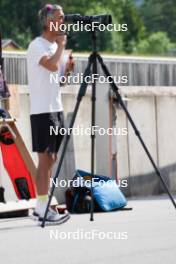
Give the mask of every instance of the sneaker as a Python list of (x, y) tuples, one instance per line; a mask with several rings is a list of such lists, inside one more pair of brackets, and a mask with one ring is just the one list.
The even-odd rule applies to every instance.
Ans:
[(30, 215), (31, 219), (36, 220), (38, 220), (39, 216), (39, 215), (36, 211), (32, 211), (34, 212)]
[[(62, 215), (51, 209), (48, 212), (45, 222), (46, 220), (46, 223), (56, 223), (60, 224), (66, 222), (70, 217), (70, 215), (68, 213), (64, 214), (62, 214)], [(43, 219), (43, 217), (39, 216), (38, 219), (39, 223), (42, 223)]]
[[(36, 211), (34, 210), (31, 216), (32, 219), (34, 220), (38, 220), (40, 216), (40, 218), (41, 218), (40, 214)], [(49, 211), (54, 213), (59, 214), (51, 208), (49, 208)]]

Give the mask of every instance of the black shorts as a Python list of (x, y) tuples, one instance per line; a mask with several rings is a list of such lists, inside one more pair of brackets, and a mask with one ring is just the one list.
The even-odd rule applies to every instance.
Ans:
[(54, 112), (50, 113), (32, 114), (30, 117), (31, 124), (32, 140), (32, 148), (33, 152), (35, 152), (42, 153), (46, 151), (49, 153), (57, 153), (62, 142), (63, 137), (65, 137), (59, 132), (60, 128), (64, 128), (64, 116), (63, 112)]

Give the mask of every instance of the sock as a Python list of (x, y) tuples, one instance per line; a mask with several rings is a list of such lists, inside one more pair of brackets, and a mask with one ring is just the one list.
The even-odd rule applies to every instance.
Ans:
[(42, 217), (43, 217), (47, 206), (48, 199), (48, 195), (38, 195), (37, 200), (35, 211), (36, 212)]

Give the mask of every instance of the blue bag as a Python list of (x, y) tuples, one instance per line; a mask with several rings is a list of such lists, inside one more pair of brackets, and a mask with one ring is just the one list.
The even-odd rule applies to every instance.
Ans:
[(127, 205), (127, 202), (125, 197), (119, 188), (115, 180), (108, 180), (108, 181), (102, 184), (103, 185), (98, 185), (93, 188), (93, 196), (97, 203), (103, 211), (107, 211), (106, 212), (121, 208), (122, 208)]
[[(93, 196), (96, 203), (101, 209), (102, 211), (106, 211), (106, 212), (122, 208), (127, 205), (127, 201), (125, 197), (121, 191), (118, 185), (115, 180), (110, 179), (110, 178), (105, 176), (95, 175), (93, 185)], [(81, 177), (84, 179), (91, 176), (91, 174), (85, 171), (79, 170), (78, 169), (75, 173), (76, 176)], [(90, 185), (86, 185), (87, 188), (90, 189)]]

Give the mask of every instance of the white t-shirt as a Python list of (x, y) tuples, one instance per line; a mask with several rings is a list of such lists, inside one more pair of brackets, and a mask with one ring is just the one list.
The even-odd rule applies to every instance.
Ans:
[(30, 114), (34, 114), (54, 112), (63, 111), (63, 107), (62, 103), (60, 87), (58, 83), (50, 81), (50, 75), (52, 72), (48, 70), (44, 67), (39, 64), (41, 58), (46, 55), (52, 56), (56, 52), (57, 46), (56, 42), (52, 43), (42, 37), (36, 37), (30, 44), (27, 51), (27, 57), (28, 79), (29, 84), (30, 102)]

